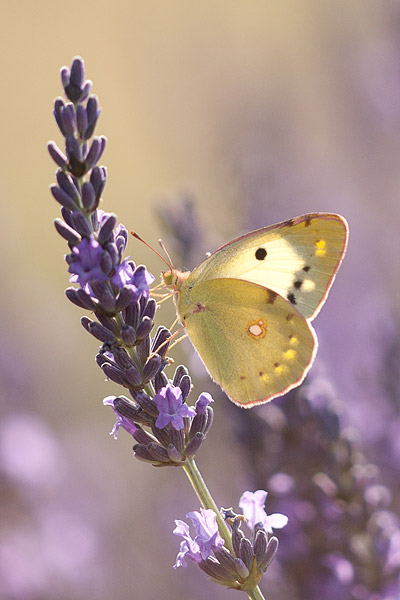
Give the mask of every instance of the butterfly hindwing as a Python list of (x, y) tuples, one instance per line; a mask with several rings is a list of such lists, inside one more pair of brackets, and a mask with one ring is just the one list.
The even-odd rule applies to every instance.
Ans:
[(348, 234), (348, 227), (344, 218), (339, 215), (326, 213), (311, 213), (268, 227), (257, 230), (240, 237), (219, 249), (211, 255), (192, 272), (189, 279), (196, 284), (212, 278), (229, 277), (236, 278), (259, 284), (274, 291), (287, 300), (307, 319), (315, 318), (325, 300), (345, 252)]
[(182, 285), (178, 308), (179, 313), (186, 326), (189, 336), (210, 374), (221, 386), (235, 403), (246, 407), (265, 402), (284, 393), (301, 382), (311, 366), (317, 347), (316, 337), (311, 326), (295, 307), (273, 291), (259, 285), (240, 279), (224, 278), (210, 279), (191, 286), (190, 278)]

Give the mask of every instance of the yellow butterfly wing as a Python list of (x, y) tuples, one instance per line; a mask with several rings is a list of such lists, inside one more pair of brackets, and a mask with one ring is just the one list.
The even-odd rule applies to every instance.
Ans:
[(274, 292), (256, 284), (244, 280), (228, 278), (210, 279), (191, 286), (190, 277), (181, 286), (177, 307), (181, 320), (185, 323), (189, 336), (211, 376), (224, 390), (234, 403), (246, 408), (266, 402), (301, 383), (312, 364), (317, 348), (317, 340), (312, 327), (294, 306)]
[(347, 221), (341, 215), (326, 213), (312, 213), (257, 230), (240, 237), (217, 250), (195, 269), (188, 279), (194, 284), (216, 278), (232, 277), (256, 283), (271, 289), (290, 302), (307, 319), (313, 319), (323, 305), (346, 250), (348, 235)]

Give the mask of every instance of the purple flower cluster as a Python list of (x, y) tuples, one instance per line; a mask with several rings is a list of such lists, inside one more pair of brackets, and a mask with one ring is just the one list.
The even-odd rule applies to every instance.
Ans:
[(194, 456), (204, 441), (213, 420), (213, 410), (209, 405), (213, 400), (208, 393), (201, 393), (194, 408), (188, 406), (185, 401), (191, 387), (191, 382), (186, 368), (181, 365), (176, 370), (172, 384), (163, 373), (158, 373), (153, 382), (156, 392), (153, 398), (144, 391), (134, 394), (134, 401), (124, 396), (110, 396), (104, 399), (104, 405), (111, 405), (117, 416), (117, 420), (111, 433), (115, 438), (120, 427), (126, 430), (137, 442), (133, 448), (135, 456), (139, 459), (157, 466), (182, 466), (187, 459)]
[(243, 446), (256, 479), (268, 482), (272, 502), (276, 502), (290, 517), (283, 539), (279, 558), (286, 578), (293, 584), (300, 598), (338, 600), (396, 600), (400, 587), (400, 519), (390, 510), (391, 492), (379, 480), (379, 471), (363, 454), (352, 431), (343, 429), (340, 418), (340, 406), (329, 383), (320, 376), (302, 390), (291, 393), (286, 401), (274, 405), (261, 421), (255, 413), (241, 423), (241, 434), (252, 442)]
[(179, 365), (171, 383), (163, 372), (168, 362), (166, 355), (171, 335), (167, 328), (160, 326), (152, 339), (151, 334), (158, 303), (150, 297), (149, 286), (155, 279), (143, 265), (136, 266), (132, 260), (124, 257), (128, 236), (126, 228), (121, 224), (117, 225), (117, 217), (98, 208), (106, 182), (106, 168), (97, 164), (105, 148), (106, 140), (105, 136), (93, 137), (100, 111), (96, 96), (90, 94), (92, 83), (84, 80), (84, 67), (82, 58), (76, 57), (70, 68), (65, 67), (60, 71), (66, 99), (56, 98), (54, 116), (65, 141), (65, 154), (51, 141), (48, 146), (50, 154), (58, 166), (56, 185), (51, 186), (52, 195), (61, 205), (62, 219), (56, 219), (55, 226), (59, 234), (67, 241), (70, 251), (65, 257), (73, 286), (65, 290), (68, 299), (81, 308), (91, 311), (95, 319), (84, 316), (81, 320), (83, 327), (103, 344), (95, 360), (108, 378), (128, 389), (132, 399), (123, 396), (106, 398), (105, 404), (111, 404), (118, 416), (113, 433), (122, 425), (139, 443), (133, 448), (137, 457), (157, 465), (181, 465), (199, 449), (212, 422), (211, 397), (207, 394), (201, 394), (195, 408), (187, 407), (186, 400), (191, 388), (191, 380), (185, 367)]
[[(173, 533), (183, 538), (174, 568), (187, 567), (187, 558), (196, 563), (214, 582), (229, 588), (245, 591), (254, 589), (272, 561), (278, 548), (278, 541), (276, 537), (268, 537), (268, 533), (272, 533), (271, 517), (279, 522), (275, 527), (283, 527), (287, 522), (287, 518), (283, 515), (267, 515), (264, 509), (264, 504), (267, 494), (263, 489), (253, 493), (248, 491), (243, 494), (239, 502), (243, 510), (244, 515), (237, 515), (230, 509), (223, 509), (224, 518), (231, 528), (232, 534), (232, 553), (228, 550), (219, 534), (214, 511), (202, 509), (188, 513), (186, 517), (192, 522), (197, 535), (192, 539), (188, 524), (180, 520), (175, 521), (176, 527)], [(241, 530), (241, 524), (244, 520), (253, 533), (253, 540), (248, 539)], [(255, 514), (259, 519), (255, 524), (252, 519)]]

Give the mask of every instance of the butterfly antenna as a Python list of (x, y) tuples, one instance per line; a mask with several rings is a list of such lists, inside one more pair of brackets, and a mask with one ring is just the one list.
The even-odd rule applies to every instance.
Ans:
[(158, 241), (160, 246), (168, 259), (171, 265), (173, 266), (173, 264), (170, 256), (166, 248), (162, 239), (159, 239)]
[(132, 231), (131, 232), (132, 236), (136, 238), (150, 249), (159, 256), (163, 262), (167, 265), (170, 270), (173, 271), (173, 265), (171, 260), (164, 247), (163, 249), (167, 256), (170, 262), (166, 262), (168, 261), (154, 248), (139, 236), (136, 232)]

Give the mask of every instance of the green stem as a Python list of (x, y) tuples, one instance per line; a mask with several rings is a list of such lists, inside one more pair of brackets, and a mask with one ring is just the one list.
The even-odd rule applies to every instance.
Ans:
[(233, 549), (231, 539), (230, 532), (218, 509), (218, 508), (209, 491), (196, 465), (194, 458), (188, 458), (183, 466), (183, 468), (192, 486), (202, 505), (206, 509), (211, 509), (216, 513), (219, 532), (224, 541), (228, 550), (233, 553)]
[[(200, 473), (195, 462), (194, 457), (186, 460), (183, 468), (194, 490), (204, 509), (211, 509), (216, 513), (219, 532), (225, 543), (226, 548), (234, 555), (231, 539), (230, 531), (225, 522)], [(247, 595), (250, 600), (264, 600), (264, 596), (258, 586), (250, 591), (246, 591)]]

